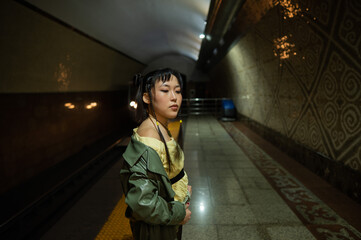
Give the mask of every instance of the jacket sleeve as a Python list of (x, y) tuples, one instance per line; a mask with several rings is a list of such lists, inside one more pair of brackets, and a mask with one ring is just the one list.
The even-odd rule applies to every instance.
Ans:
[(125, 201), (132, 210), (132, 217), (136, 220), (143, 221), (149, 224), (160, 225), (179, 225), (184, 218), (186, 213), (184, 204), (177, 201), (168, 202), (158, 194), (158, 183), (154, 180), (148, 178), (143, 172), (137, 171), (132, 171), (129, 177), (128, 182), (128, 189)]

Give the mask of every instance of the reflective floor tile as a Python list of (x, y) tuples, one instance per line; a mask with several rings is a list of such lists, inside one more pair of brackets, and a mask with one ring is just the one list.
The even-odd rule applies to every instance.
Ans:
[(249, 205), (241, 206), (242, 205), (237, 205), (227, 206), (223, 205), (221, 206), (214, 206), (214, 212), (213, 219), (215, 224), (256, 224), (257, 220), (252, 211)]
[(249, 168), (244, 168), (234, 169), (234, 172), (237, 177), (263, 177), (263, 176), (256, 167), (253, 167)]
[(215, 225), (203, 225), (205, 226), (199, 225), (185, 225), (183, 228), (182, 236), (182, 240), (216, 240), (218, 239), (217, 234), (217, 230)]
[(306, 227), (302, 226), (274, 226), (276, 227), (271, 227), (267, 228), (267, 230), (272, 240), (291, 240), (289, 239), (296, 240), (315, 240), (314, 236), (310, 233)]
[(266, 190), (270, 190), (274, 189), (272, 187), (264, 177), (238, 177), (239, 182), (242, 188), (245, 189), (251, 189)]
[(197, 188), (209, 188), (209, 184), (208, 177), (194, 176), (190, 176), (187, 171), (189, 183), (189, 185), (191, 185), (193, 190), (195, 190)]
[(226, 226), (218, 225), (217, 227), (219, 236), (219, 240), (230, 240), (234, 239), (241, 240), (258, 240), (267, 239), (263, 237), (262, 236), (262, 232), (259, 232), (256, 226)]
[(299, 219), (288, 206), (289, 205), (283, 204), (273, 204), (271, 205), (266, 202), (263, 204), (257, 204), (251, 205), (251, 208), (259, 223), (290, 223), (301, 224), (301, 221)]
[(202, 165), (203, 168), (214, 169), (229, 169), (230, 167), (227, 161), (204, 161)]
[(240, 159), (238, 160), (232, 161), (228, 161), (228, 164), (231, 166), (229, 167), (236, 168), (255, 168), (255, 166), (252, 162), (247, 159)]
[(244, 195), (243, 191), (239, 189), (228, 189), (214, 188), (216, 189), (211, 189), (212, 201), (213, 206), (228, 205), (243, 205), (248, 204), (247, 200)]
[(204, 225), (213, 224), (214, 222), (214, 209), (210, 202), (195, 201), (191, 201), (189, 208), (191, 212), (191, 218), (189, 222), (186, 224), (195, 225)]
[(246, 196), (251, 204), (263, 204), (261, 203), (275, 204), (284, 203), (283, 199), (273, 190), (268, 190), (250, 189), (244, 189)]
[(210, 177), (227, 177), (225, 178), (233, 177), (235, 176), (233, 170), (229, 168), (204, 168), (205, 173)]
[(206, 202), (210, 203), (211, 202), (211, 198), (210, 189), (207, 187), (196, 187), (192, 186), (192, 190), (191, 203), (198, 202)]
[(215, 188), (228, 189), (240, 189), (240, 186), (236, 178), (234, 177), (209, 177), (210, 185), (211, 189)]

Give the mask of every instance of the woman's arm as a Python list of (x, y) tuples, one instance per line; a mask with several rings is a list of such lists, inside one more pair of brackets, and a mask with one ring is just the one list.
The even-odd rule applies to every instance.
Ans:
[(158, 189), (158, 185), (156, 181), (148, 178), (143, 173), (135, 172), (130, 175), (128, 182), (129, 184), (128, 194), (127, 192), (125, 201), (132, 210), (132, 216), (136, 220), (143, 221), (150, 224), (161, 225), (177, 225), (181, 223), (184, 219), (186, 215), (185, 205), (179, 202), (175, 201), (167, 202), (163, 197), (159, 196)]

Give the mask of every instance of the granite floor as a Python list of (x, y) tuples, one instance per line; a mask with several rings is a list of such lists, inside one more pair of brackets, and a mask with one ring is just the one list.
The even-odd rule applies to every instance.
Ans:
[(193, 189), (193, 195), (190, 208), (192, 212), (191, 220), (183, 229), (183, 239), (208, 239), (242, 239), (253, 240), (270, 239), (275, 240), (290, 239), (294, 240), (321, 239), (361, 239), (361, 234), (357, 230), (319, 199), (300, 182), (260, 148), (246, 137), (233, 123), (221, 123), (214, 118), (206, 117), (191, 117), (187, 119), (184, 146), (186, 160), (185, 168)]

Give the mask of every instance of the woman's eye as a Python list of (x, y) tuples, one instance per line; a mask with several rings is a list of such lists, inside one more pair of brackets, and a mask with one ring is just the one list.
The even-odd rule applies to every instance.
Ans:
[(181, 91), (176, 91), (177, 94), (181, 94)]
[(161, 92), (167, 93), (169, 91), (167, 90), (161, 90)]

